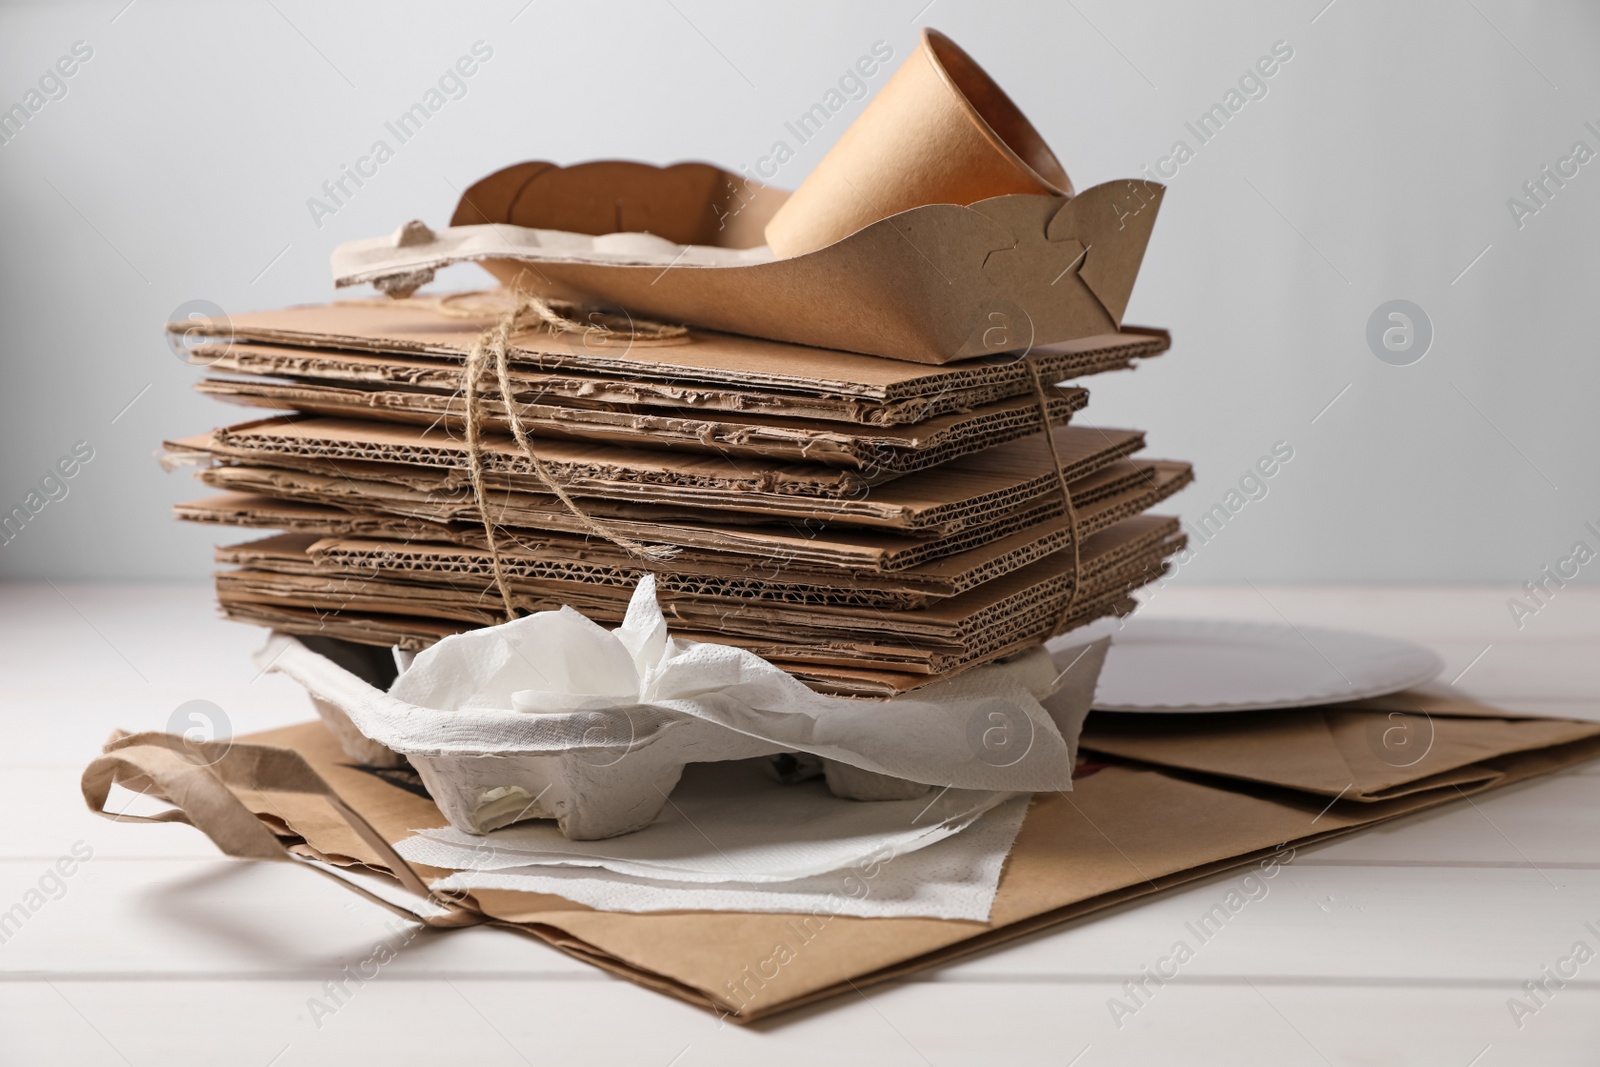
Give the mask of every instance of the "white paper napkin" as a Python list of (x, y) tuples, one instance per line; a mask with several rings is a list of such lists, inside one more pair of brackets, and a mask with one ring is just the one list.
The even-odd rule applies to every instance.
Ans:
[(700, 884), (629, 876), (605, 869), (535, 866), (461, 872), (433, 882), (434, 890), (507, 890), (547, 893), (602, 910), (625, 912), (684, 910), (794, 913), (807, 917), (792, 926), (797, 938), (808, 941), (827, 918), (838, 915), (865, 917), (921, 917), (982, 922), (989, 918), (1003, 866), (1028, 811), (1029, 797), (1016, 797), (997, 805), (964, 831), (908, 853), (894, 854), (886, 848), (842, 869), (825, 874), (779, 882)]
[(904, 856), (950, 837), (1013, 795), (1008, 793), (949, 789), (912, 800), (863, 802), (834, 797), (821, 780), (783, 786), (762, 773), (759, 759), (690, 765), (656, 822), (635, 833), (602, 840), (574, 841), (548, 821), (529, 822), (475, 836), (450, 827), (422, 830), (396, 846), (406, 860), (437, 867), (484, 872), (534, 866), (599, 868), (636, 878), (685, 883), (771, 883), (792, 881), (849, 869), (883, 853)]

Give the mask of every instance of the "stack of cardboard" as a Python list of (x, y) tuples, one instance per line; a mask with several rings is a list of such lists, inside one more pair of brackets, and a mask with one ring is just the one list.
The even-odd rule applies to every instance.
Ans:
[[(1077, 190), (1035, 129), (974, 60), (941, 33), (925, 30), (920, 45), (792, 195), (706, 164), (520, 162), (468, 187), (444, 231), (413, 220), (391, 235), (346, 243), (332, 255), (336, 286), (373, 286), (395, 299), (298, 308), (179, 328), (214, 341), (193, 351), (216, 374), (200, 388), (223, 400), (287, 413), (168, 444), (222, 494), (179, 507), (184, 519), (284, 531), (220, 550), (219, 600), (230, 618), (408, 650), (515, 613), (570, 605), (598, 621), (619, 621), (641, 573), (652, 572), (677, 635), (747, 647), (825, 692), (888, 696), (1033, 646), (1054, 634), (1131, 607), (1130, 592), (1157, 577), (1183, 542), (1177, 520), (1144, 514), (1191, 479), (1187, 464), (1139, 459), (1142, 433), (1069, 425), (1088, 392), (1057, 383), (1127, 366), (1166, 349), (1166, 334), (1120, 325), (1164, 191), (1138, 179)], [(446, 266), (478, 262), (502, 287), (478, 300), (412, 295)]]
[[(935, 366), (694, 329), (663, 344), (634, 339), (626, 330), (587, 334), (521, 331), (507, 349), (512, 397), (480, 392), (482, 497), (472, 487), (465, 434), (464, 363), (475, 340), (498, 318), (494, 307), (422, 297), (403, 301), (354, 301), (236, 317), (191, 356), (212, 373), (198, 388), (228, 402), (285, 412), (167, 444), (169, 461), (199, 464), (201, 479), (220, 493), (178, 506), (181, 519), (283, 532), (218, 549), (217, 595), (226, 616), (286, 631), (417, 650), (453, 632), (504, 621), (506, 595), (523, 612), (571, 605), (597, 621), (618, 622), (640, 574), (656, 572), (665, 610), (678, 636), (747, 647), (825, 692), (887, 696), (1020, 650), (1098, 617), (1131, 609), (1130, 592), (1158, 577), (1183, 542), (1177, 520), (1144, 513), (1191, 480), (1187, 464), (1141, 459), (1142, 433), (1068, 424), (1088, 397), (1077, 385), (1035, 386), (1123, 368), (1167, 349), (1164, 332), (1135, 329)], [(668, 560), (646, 560), (599, 536), (551, 492), (507, 430), (507, 402), (514, 404), (546, 469), (589, 516), (619, 538), (674, 550)], [(487, 524), (491, 524), (503, 580), (496, 581)], [(1042, 435), (1046, 409), (1055, 448)]]

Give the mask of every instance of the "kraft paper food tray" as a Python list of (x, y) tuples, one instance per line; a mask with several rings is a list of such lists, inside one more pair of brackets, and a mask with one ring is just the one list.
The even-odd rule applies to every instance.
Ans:
[[(705, 912), (638, 914), (601, 912), (548, 895), (481, 890), (462, 901), (435, 901), (423, 920), (442, 929), (485, 921), (524, 933), (619, 976), (744, 1024), (937, 966), (1019, 937), (1200, 878), (1256, 863), (1291, 864), (1298, 850), (1335, 836), (1583, 762), (1600, 754), (1600, 725), (1543, 720), (1528, 734), (1479, 717), (1449, 718), (1437, 711), (1432, 718), (1452, 736), (1451, 747), (1475, 746), (1480, 754), (1462, 781), (1387, 799), (1329, 801), (1316, 778), (1301, 784), (1290, 769), (1271, 787), (1220, 775), (1197, 775), (1130, 760), (1078, 770), (1072, 795), (1036, 795), (1003, 873), (989, 922), (831, 917), (805, 923), (808, 941), (786, 964), (750, 978), (779, 943), (788, 944), (804, 916)], [(435, 805), (404, 782), (353, 766), (321, 723), (309, 723), (202, 748), (187, 759), (182, 738), (152, 733), (118, 739), (84, 773), (84, 793), (92, 809), (102, 811), (112, 782), (180, 801), (189, 819), (231, 856), (282, 861), (307, 858), (394, 872), (422, 901), (421, 884), (445, 872), (406, 868), (391, 848), (416, 828), (444, 825)], [(1291, 737), (1258, 746), (1248, 731), (1237, 737), (1245, 764), (1261, 772), (1298, 743)], [(1305, 726), (1308, 746), (1326, 744), (1322, 722), (1282, 716)], [(1426, 759), (1404, 772), (1423, 782), (1439, 770)], [(1380, 722), (1387, 713), (1375, 708), (1365, 713)]]
[[(599, 515), (644, 523), (747, 524), (752, 521), (827, 520), (831, 525), (902, 529), (916, 536), (943, 536), (994, 520), (996, 516), (1047, 498), (1059, 501), (1059, 486), (1052, 459), (1035, 439), (1023, 439), (953, 461), (933, 471), (917, 472), (880, 485), (865, 497), (819, 500), (777, 493), (699, 493), (690, 507), (681, 496), (612, 482), (601, 496), (586, 496), (586, 506)], [(358, 510), (376, 510), (437, 521), (482, 524), (465, 472), (359, 460), (321, 460), (279, 455), (251, 455), (221, 447), (211, 434), (166, 444), (172, 462), (220, 463), (200, 470), (198, 477), (210, 486), (253, 494), (315, 501)], [(1140, 431), (1070, 426), (1056, 429), (1055, 438), (1069, 482), (1087, 476), (1115, 458), (1130, 455), (1144, 446)], [(547, 493), (510, 490), (501, 482), (491, 504), (497, 524), (577, 532), (569, 511)], [(748, 518), (751, 510), (772, 516), (769, 520)]]
[[(662, 406), (777, 414), (872, 425), (897, 425), (1030, 393), (1033, 366), (1047, 383), (1127, 367), (1170, 348), (1170, 336), (1165, 330), (1128, 326), (1123, 331), (936, 367), (699, 330), (671, 344), (613, 341), (604, 342), (534, 330), (515, 335), (508, 350), (509, 379), (552, 400), (625, 407)], [(194, 346), (190, 362), (219, 372), (360, 382), (407, 382), (437, 388), (459, 388), (465, 356), (480, 332), (494, 322), (488, 313), (465, 319), (444, 315), (437, 300), (418, 298), (404, 301), (360, 300), (237, 315), (226, 321), (171, 323), (190, 344), (207, 335), (219, 340)]]
[(776, 261), (749, 227), (720, 227), (736, 197), (773, 206), (787, 195), (700, 162), (661, 167), (632, 162), (598, 161), (564, 168), (544, 163), (521, 164), (496, 173), (467, 189), (449, 227), (436, 233), (411, 222), (393, 235), (346, 243), (332, 253), (334, 283), (341, 287), (373, 283), (407, 295), (444, 265), (478, 261), (502, 283), (544, 295), (615, 306), (655, 319), (807, 345), (933, 364), (1117, 331), (1165, 191), (1158, 183), (1129, 179), (1098, 185), (1069, 198), (1041, 195), (1004, 195), (969, 205), (933, 204), (891, 215), (817, 251)]

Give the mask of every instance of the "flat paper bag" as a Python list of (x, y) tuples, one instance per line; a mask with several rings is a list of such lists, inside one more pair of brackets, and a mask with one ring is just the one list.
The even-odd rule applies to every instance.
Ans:
[[(551, 895), (482, 891), (462, 900), (420, 902), (418, 918), (434, 926), (457, 926), (483, 920), (511, 926), (611, 972), (744, 1022), (911, 973), (1133, 898), (1248, 863), (1282, 864), (1306, 844), (1600, 755), (1600, 725), (1538, 721), (1564, 740), (1529, 748), (1530, 736), (1479, 737), (1485, 757), (1461, 781), (1383, 799), (1330, 801), (1320, 792), (1251, 785), (1236, 778), (1193, 775), (1131, 762), (1081, 768), (1071, 794), (1036, 794), (1001, 881), (989, 922), (854, 918), (829, 914), (601, 913)], [(160, 734), (124, 738), (85, 771), (85, 794), (100, 811), (112, 779), (172, 799), (230, 855), (288, 860), (285, 845), (299, 855), (390, 870), (413, 887), (443, 872), (405, 867), (391, 847), (417, 826), (442, 825), (443, 818), (404, 773), (353, 768), (321, 724), (310, 723), (208, 746), (175, 776), (171, 756), (183, 740)], [(1292, 736), (1253, 745), (1251, 730), (1239, 729), (1233, 741), (1268, 764), (1296, 746)], [(871, 887), (861, 872), (841, 872), (841, 894)], [(218, 814), (229, 806), (258, 814), (243, 826)], [(261, 842), (261, 825), (278, 830), (277, 854)], [(301, 767), (286, 783), (282, 767)], [(1318, 744), (1315, 730), (1300, 731)]]
[(1521, 717), (1489, 718), (1495, 709), (1415, 691), (1344, 705), (1256, 712), (1144, 714), (1096, 712), (1089, 717), (1080, 743), (1086, 749), (1126, 759), (1360, 801), (1374, 801), (1453, 784), (1489, 783), (1501, 774), (1482, 762), (1505, 754), (1560, 745), (1600, 734), (1600, 724)]

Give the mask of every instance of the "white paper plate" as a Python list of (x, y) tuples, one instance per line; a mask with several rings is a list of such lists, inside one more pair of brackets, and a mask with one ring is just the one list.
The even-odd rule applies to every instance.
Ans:
[(1053, 646), (1057, 660), (1085, 640), (1110, 635), (1113, 642), (1099, 680), (1094, 706), (1098, 710), (1166, 713), (1240, 711), (1303, 707), (1384, 695), (1431, 681), (1445, 666), (1437, 653), (1418, 645), (1376, 635), (1312, 627), (1190, 619), (1134, 619), (1118, 628), (1114, 619), (1074, 633), (1069, 640)]

